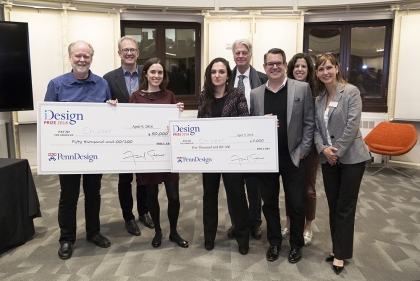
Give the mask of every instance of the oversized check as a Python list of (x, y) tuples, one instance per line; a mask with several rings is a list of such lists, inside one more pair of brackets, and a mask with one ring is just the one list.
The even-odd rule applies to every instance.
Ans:
[(278, 172), (277, 120), (277, 116), (260, 116), (258, 117), (208, 118), (170, 121), (169, 128), (171, 143), (172, 172)]
[(171, 171), (170, 146), (170, 139), (168, 133), (169, 120), (179, 119), (181, 114), (176, 105), (134, 104), (119, 103), (116, 107), (105, 103), (53, 102), (38, 102), (37, 129), (38, 151), (38, 174), (115, 173), (152, 172), (167, 172)]

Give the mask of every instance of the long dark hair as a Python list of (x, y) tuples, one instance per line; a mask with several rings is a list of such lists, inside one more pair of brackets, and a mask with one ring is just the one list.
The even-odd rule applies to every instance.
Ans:
[(346, 80), (344, 80), (340, 66), (338, 61), (336, 57), (332, 54), (323, 54), (320, 56), (316, 57), (314, 78), (315, 77), (316, 77), (315, 82), (315, 91), (319, 94), (320, 94), (324, 91), (326, 87), (324, 83), (319, 80), (316, 75), (316, 71), (317, 71), (319, 67), (323, 65), (329, 60), (333, 66), (338, 66), (338, 72), (336, 76), (338, 82), (343, 83), (342, 87), (343, 86), (347, 84)]
[(305, 82), (306, 82), (310, 85), (311, 89), (314, 88), (314, 69), (313, 62), (311, 58), (308, 54), (304, 53), (296, 53), (289, 62), (287, 68), (287, 76), (290, 78), (295, 79), (293, 75), (293, 71), (296, 63), (298, 59), (304, 59), (306, 62), (308, 69), (307, 77)]
[(140, 78), (140, 84), (139, 89), (142, 90), (147, 90), (148, 88), (148, 81), (146, 77), (147, 72), (151, 65), (155, 64), (159, 64), (162, 66), (163, 70), (163, 77), (162, 82), (159, 86), (160, 89), (164, 89), (165, 90), (168, 84), (169, 80), (167, 71), (164, 64), (159, 58), (155, 57), (148, 60), (147, 60), (143, 66), (143, 69)]
[(205, 71), (204, 81), (204, 85), (202, 91), (205, 97), (202, 108), (203, 108), (203, 112), (210, 112), (213, 103), (215, 99), (214, 95), (215, 91), (215, 87), (212, 82), (211, 76), (211, 72), (212, 66), (216, 63), (220, 62), (224, 64), (226, 68), (228, 77), (225, 88), (225, 93), (228, 94), (232, 91), (234, 87), (232, 82), (234, 78), (232, 76), (232, 71), (227, 60), (223, 58), (219, 57), (214, 59), (213, 59), (207, 67)]

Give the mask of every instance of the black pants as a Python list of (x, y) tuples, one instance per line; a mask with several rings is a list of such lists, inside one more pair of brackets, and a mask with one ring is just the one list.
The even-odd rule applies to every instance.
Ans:
[(365, 170), (365, 162), (354, 164), (345, 164), (339, 163), (333, 166), (327, 163), (322, 165), (322, 169), (324, 185), (329, 208), (329, 214), (330, 228), (333, 248), (332, 251), (337, 259), (343, 260), (352, 258), (353, 252), (354, 229), (355, 217), (358, 195), (362, 178)]
[(249, 220), (248, 209), (244, 187), (244, 175), (240, 173), (203, 173), (203, 187), (204, 191), (203, 200), (203, 217), (205, 241), (214, 241), (216, 236), (218, 221), (218, 196), (220, 181), (220, 176), (222, 176), (226, 191), (231, 199), (233, 213), (233, 217), (235, 222), (235, 235), (239, 246), (249, 248)]
[[(176, 229), (178, 220), (180, 207), (179, 192), (179, 181), (175, 182), (164, 182), (166, 192), (168, 200), (168, 206), (167, 211), (170, 227), (171, 234), (177, 233)], [(159, 191), (158, 184), (146, 184), (147, 198), (147, 202), (150, 214), (155, 226), (155, 232), (157, 233), (161, 232), (160, 219), (160, 206), (158, 200), (158, 195)]]
[[(76, 217), (77, 205), (80, 192), (80, 180), (82, 175), (78, 174), (71, 174), (67, 175), (59, 175), (61, 188), (58, 212), (58, 221), (60, 229), (60, 242), (67, 241), (74, 243), (76, 239)], [(94, 237), (100, 230), (100, 221), (99, 217), (101, 200), (100, 191), (102, 174), (83, 174), (83, 186), (85, 201), (85, 216), (87, 237)]]
[[(258, 177), (246, 177), (245, 179), (246, 191), (247, 195), (248, 203), (249, 223), (250, 227), (255, 226), (259, 226), (262, 224), (261, 215), (262, 209), (261, 196), (260, 191), (258, 185)], [(226, 196), (227, 196), (228, 209), (232, 224), (235, 225), (235, 222), (233, 218), (231, 200), (227, 192)]]
[[(125, 173), (123, 174), (119, 174), (118, 190), (118, 194), (124, 220), (128, 221), (135, 218), (133, 211), (133, 202), (132, 189), (133, 173)], [(136, 185), (136, 195), (138, 215), (142, 215), (148, 212), (147, 201), (147, 196), (146, 187), (143, 185)]]
[(300, 161), (299, 167), (296, 167), (291, 160), (289, 155), (279, 155), (279, 173), (263, 173), (259, 174), (259, 183), (263, 204), (262, 209), (267, 222), (267, 238), (271, 246), (281, 246), (282, 241), (279, 202), (280, 185), (279, 176), (281, 176), (284, 190), (286, 203), (290, 207), (289, 211), (290, 217), (290, 236), (289, 243), (292, 248), (301, 248), (304, 244), (303, 234), (305, 221), (305, 211), (306, 189), (304, 182), (304, 160)]

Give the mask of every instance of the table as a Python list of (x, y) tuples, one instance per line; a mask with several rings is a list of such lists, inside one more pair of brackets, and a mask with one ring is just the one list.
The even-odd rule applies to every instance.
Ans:
[(0, 158), (0, 254), (13, 247), (21, 245), (33, 237), (35, 233), (33, 218), (41, 217), (39, 200), (28, 161), (25, 159), (18, 159)]

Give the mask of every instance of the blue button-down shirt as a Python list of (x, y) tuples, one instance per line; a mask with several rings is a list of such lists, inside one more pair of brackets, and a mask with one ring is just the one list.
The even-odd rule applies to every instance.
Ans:
[(106, 80), (96, 75), (89, 71), (89, 75), (87, 79), (82, 81), (75, 78), (72, 72), (66, 73), (51, 80), (48, 85), (44, 101), (69, 102), (104, 102), (111, 99), (110, 91)]
[(138, 90), (139, 88), (139, 79), (138, 68), (132, 73), (131, 73), (123, 68), (125, 67), (122, 67), (123, 72), (127, 88), (130, 98), (132, 94), (132, 93)]

